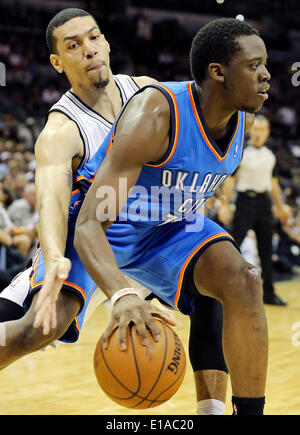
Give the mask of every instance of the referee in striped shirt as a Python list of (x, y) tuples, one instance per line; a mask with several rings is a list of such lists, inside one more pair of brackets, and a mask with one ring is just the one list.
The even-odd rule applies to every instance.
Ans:
[[(260, 258), (262, 271), (264, 304), (284, 306), (288, 304), (275, 294), (273, 282), (272, 247), (272, 241), (274, 225), (274, 219), (272, 213), (272, 199), (276, 207), (278, 216), (281, 222), (286, 224), (290, 215), (290, 208), (283, 203), (279, 184), (276, 174), (276, 159), (273, 153), (265, 144), (270, 134), (270, 125), (268, 119), (261, 115), (257, 115), (253, 126), (250, 132), (249, 145), (245, 148), (243, 158), (236, 172), (225, 183), (223, 189), (224, 199), (223, 204), (218, 211), (218, 218), (225, 226), (232, 225), (230, 231), (239, 246), (240, 246), (249, 229), (253, 229), (256, 235), (258, 253)], [(231, 197), (235, 188), (237, 192), (236, 207), (233, 215), (229, 205)]]

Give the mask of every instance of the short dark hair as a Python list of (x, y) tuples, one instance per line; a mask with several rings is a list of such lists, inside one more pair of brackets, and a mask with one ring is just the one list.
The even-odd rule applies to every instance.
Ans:
[(51, 53), (57, 54), (57, 48), (56, 43), (57, 43), (56, 39), (53, 34), (55, 29), (61, 26), (70, 20), (77, 17), (91, 16), (91, 14), (84, 10), (76, 8), (66, 8), (58, 13), (52, 18), (47, 27), (46, 34), (46, 39), (48, 47)]
[(193, 40), (190, 53), (190, 64), (192, 76), (197, 83), (201, 83), (205, 79), (208, 65), (213, 62), (220, 63), (228, 65), (235, 54), (241, 49), (236, 39), (237, 37), (247, 35), (255, 35), (259, 36), (259, 32), (251, 25), (241, 20), (230, 18), (221, 18), (212, 21), (207, 24), (198, 31)]

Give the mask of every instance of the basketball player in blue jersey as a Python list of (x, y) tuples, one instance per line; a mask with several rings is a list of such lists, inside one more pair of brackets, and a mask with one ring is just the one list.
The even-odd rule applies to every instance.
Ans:
[[(190, 57), (193, 82), (157, 84), (139, 91), (125, 107), (115, 122), (111, 133), (93, 159), (78, 172), (77, 182), (84, 193), (88, 190), (77, 220), (75, 239), (75, 247), (89, 275), (111, 300), (113, 305), (112, 319), (105, 333), (106, 346), (113, 329), (118, 328), (121, 349), (126, 349), (126, 328), (133, 321), (144, 344), (148, 346), (146, 328), (149, 328), (154, 339), (159, 339), (151, 305), (138, 297), (137, 293), (127, 282), (122, 271), (150, 289), (167, 302), (186, 314), (193, 312), (193, 303), (198, 294), (216, 299), (223, 305), (223, 348), (231, 379), (233, 410), (236, 415), (263, 414), (267, 368), (268, 340), (260, 274), (256, 268), (243, 259), (230, 235), (215, 223), (197, 213), (199, 208), (237, 167), (242, 156), (244, 132), (247, 122), (245, 112), (254, 113), (259, 111), (267, 97), (269, 73), (266, 67), (267, 55), (263, 40), (252, 26), (234, 19), (219, 19), (208, 24), (199, 31), (193, 40)], [(55, 325), (55, 302), (57, 293), (41, 294), (37, 306), (36, 327), (42, 324), (46, 330)], [(166, 202), (161, 198), (169, 188), (174, 199)], [(161, 195), (154, 196), (154, 189), (160, 189)]]
[[(43, 285), (44, 289), (63, 287), (57, 309), (58, 328), (45, 337), (41, 331), (32, 328), (35, 300), (25, 316), (22, 307), (24, 299), (28, 295), (30, 268), (25, 271), (0, 296), (0, 322), (10, 321), (0, 326), (0, 332), (6, 330), (6, 346), (0, 349), (0, 367), (5, 367), (16, 359), (45, 346), (63, 335), (62, 340), (73, 341), (77, 339), (84, 316), (84, 312), (77, 316), (85, 286), (83, 279), (87, 274), (79, 268), (76, 274), (76, 262), (71, 269), (70, 258), (65, 254), (68, 226), (68, 200), (71, 194), (72, 173), (85, 162), (90, 160), (111, 128), (113, 120), (121, 107), (138, 88), (155, 81), (148, 77), (113, 76), (109, 66), (109, 46), (92, 16), (84, 11), (76, 9), (66, 9), (55, 16), (48, 25), (47, 40), (51, 54), (51, 63), (59, 73), (65, 72), (72, 86), (51, 109), (45, 126), (36, 144), (38, 205), (40, 216), (39, 234), (41, 246), (33, 262), (34, 270), (31, 280), (35, 293)], [(218, 343), (210, 351), (206, 350), (205, 357), (198, 352), (199, 343), (194, 343), (191, 352), (194, 369), (199, 413), (224, 413), (227, 375), (223, 358), (220, 336), (215, 337), (210, 343)], [(217, 407), (207, 409), (207, 401), (217, 399)], [(208, 310), (203, 302), (198, 316), (202, 318)], [(209, 366), (204, 362), (198, 363), (199, 360), (210, 358)], [(73, 200), (71, 215), (76, 211)], [(218, 316), (213, 322), (219, 322)], [(201, 399), (205, 399), (205, 408)]]

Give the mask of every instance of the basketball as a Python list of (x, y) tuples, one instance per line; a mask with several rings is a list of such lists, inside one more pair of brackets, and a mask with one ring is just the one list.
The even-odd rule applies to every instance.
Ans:
[(150, 345), (147, 347), (142, 345), (138, 336), (135, 325), (133, 325), (127, 329), (127, 349), (121, 352), (117, 330), (114, 331), (110, 339), (108, 348), (104, 349), (101, 337), (97, 344), (94, 355), (94, 369), (99, 385), (110, 399), (127, 408), (144, 409), (158, 406), (170, 399), (180, 387), (186, 371), (186, 359), (183, 345), (174, 330), (165, 323), (157, 319), (160, 331), (160, 340), (155, 342), (148, 329), (148, 337)]

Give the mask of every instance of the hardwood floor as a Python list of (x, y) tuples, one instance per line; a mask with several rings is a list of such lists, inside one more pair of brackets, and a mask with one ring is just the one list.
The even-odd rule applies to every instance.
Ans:
[[(0, 415), (13, 414), (66, 414), (70, 415), (81, 414), (127, 415), (183, 415), (196, 413), (193, 373), (189, 365), (182, 386), (172, 399), (160, 406), (149, 410), (135, 411), (120, 407), (109, 399), (99, 388), (93, 370), (93, 354), (95, 345), (104, 329), (108, 318), (108, 313), (105, 306), (99, 306), (91, 318), (84, 327), (79, 341), (71, 345), (63, 344), (56, 349), (50, 349), (30, 355), (18, 361), (0, 373)], [(279, 307), (265, 306), (269, 325), (270, 351), (265, 414), (300, 414), (300, 281), (295, 281), (277, 283), (276, 288), (279, 295), (288, 300), (288, 307)], [(189, 323), (188, 318), (176, 313), (178, 324), (176, 329), (187, 349), (187, 342)], [(225, 414), (231, 414), (231, 392), (229, 387)]]

